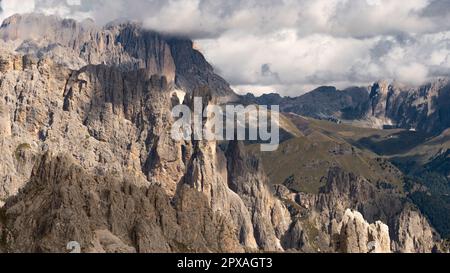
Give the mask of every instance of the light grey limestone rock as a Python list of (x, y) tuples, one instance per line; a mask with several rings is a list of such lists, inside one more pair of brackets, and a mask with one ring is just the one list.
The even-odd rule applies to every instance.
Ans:
[(341, 225), (341, 230), (339, 236), (340, 250), (345, 253), (390, 253), (391, 251), (389, 232), (388, 226), (379, 221), (373, 224), (369, 224), (359, 212), (350, 210), (346, 210)]
[(433, 248), (436, 244), (436, 234), (429, 224), (426, 218), (414, 208), (407, 206), (401, 213), (395, 227), (397, 230), (396, 239), (393, 243), (393, 248), (403, 253), (431, 253)]

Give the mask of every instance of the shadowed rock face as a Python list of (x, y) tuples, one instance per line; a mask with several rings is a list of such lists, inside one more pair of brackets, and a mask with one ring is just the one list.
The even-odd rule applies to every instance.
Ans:
[(112, 176), (94, 176), (87, 173), (68, 157), (56, 157), (46, 154), (36, 165), (33, 171), (31, 180), (18, 196), (8, 201), (4, 208), (6, 220), (4, 224), (3, 238), (9, 252), (65, 252), (67, 243), (71, 241), (79, 242), (84, 252), (225, 252), (243, 251), (233, 234), (233, 226), (222, 217), (212, 211), (205, 196), (189, 187), (182, 187), (178, 192), (175, 204), (171, 203), (171, 198), (158, 186), (140, 187), (126, 181), (121, 181)]
[[(180, 101), (172, 95), (186, 90), (185, 104), (192, 107), (193, 96), (203, 96), (205, 103), (214, 104), (234, 96), (227, 83), (217, 76), (201, 54), (192, 48), (192, 42), (183, 39), (169, 38), (144, 30), (137, 24), (110, 24), (101, 29), (88, 21), (82, 23), (37, 15), (18, 16), (7, 19), (0, 30), (3, 41), (0, 53), (0, 148), (0, 252), (65, 252), (68, 241), (78, 241), (85, 252), (231, 252), (254, 251), (367, 251), (362, 246), (341, 248), (342, 242), (355, 242), (351, 217), (343, 217), (348, 209), (359, 210), (364, 218), (371, 222), (381, 220), (388, 225), (393, 251), (427, 251), (433, 243), (432, 230), (421, 214), (410, 210), (398, 194), (385, 189), (379, 189), (363, 178), (334, 169), (326, 179), (327, 187), (317, 195), (277, 191), (277, 197), (267, 183), (267, 177), (258, 157), (248, 152), (242, 142), (230, 142), (223, 151), (217, 142), (197, 141), (175, 141), (169, 136), (173, 121), (171, 108)], [(356, 217), (370, 239), (376, 238), (386, 251), (386, 229), (379, 223), (372, 226)], [(32, 32), (26, 31), (29, 24), (33, 24)]]
[(255, 237), (256, 241), (261, 248), (269, 250), (271, 247), (276, 246), (278, 250), (283, 250), (279, 239), (285, 234), (291, 221), (289, 213), (281, 201), (272, 197), (272, 193), (268, 187), (267, 178), (261, 166), (260, 160), (245, 151), (242, 143), (235, 141), (229, 144), (227, 151), (228, 173), (229, 173), (228, 182), (229, 187), (241, 197), (252, 216), (253, 227), (255, 232)]

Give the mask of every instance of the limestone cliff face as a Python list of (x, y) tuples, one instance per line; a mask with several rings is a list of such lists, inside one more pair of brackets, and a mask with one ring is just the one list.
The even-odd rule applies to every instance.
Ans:
[[(192, 107), (192, 96), (203, 96), (205, 105), (220, 103), (233, 97), (233, 93), (189, 41), (164, 36), (144, 30), (138, 24), (114, 23), (99, 29), (92, 21), (78, 22), (33, 14), (8, 18), (0, 29), (2, 40), (0, 55), (0, 242), (0, 252), (64, 252), (69, 241), (79, 241), (84, 252), (231, 252), (254, 251), (336, 251), (365, 252), (364, 244), (372, 239), (379, 243), (377, 251), (387, 252), (389, 243), (386, 227), (378, 221), (388, 224), (392, 251), (429, 251), (433, 244), (433, 233), (425, 218), (406, 205), (399, 194), (376, 186), (362, 178), (337, 170), (330, 172), (327, 185), (318, 195), (294, 193), (280, 187), (274, 192), (268, 185), (264, 170), (257, 156), (248, 152), (241, 142), (175, 141), (169, 134), (174, 121), (171, 115), (171, 107), (182, 102), (176, 95), (185, 91), (184, 104)], [(346, 209), (358, 210), (362, 215), (351, 213)], [(359, 234), (365, 234), (364, 240), (357, 241)]]
[[(4, 22), (2, 30), (5, 41), (20, 44), (16, 51), (8, 50), (2, 56), (1, 91), (1, 133), (3, 145), (0, 194), (2, 202), (6, 200), (4, 230), (9, 251), (39, 251), (46, 252), (63, 251), (67, 240), (80, 240), (86, 251), (137, 251), (141, 252), (168, 251), (226, 251), (259, 250), (281, 251), (280, 238), (284, 230), (279, 221), (264, 222), (279, 213), (265, 203), (275, 204), (282, 213), (284, 208), (269, 191), (262, 180), (253, 181), (260, 192), (254, 192), (251, 200), (245, 200), (228, 186), (227, 158), (214, 142), (173, 141), (169, 133), (174, 121), (170, 110), (180, 100), (174, 100), (173, 95), (181, 89), (193, 96), (201, 89), (212, 102), (219, 102), (230, 89), (219, 77), (212, 74), (212, 68), (199, 53), (192, 49), (192, 43), (175, 39), (166, 39), (158, 34), (145, 31), (133, 24), (109, 25), (100, 31), (88, 22), (81, 24), (52, 17), (43, 17), (43, 23), (29, 37), (24, 26), (41, 20), (35, 14), (23, 17), (17, 15)], [(221, 242), (235, 244), (232, 248), (214, 246), (209, 242), (181, 242), (179, 238), (169, 242), (159, 239), (173, 236), (199, 236), (196, 232), (207, 228), (200, 219), (175, 218), (180, 216), (179, 207), (194, 213), (205, 204), (210, 223), (214, 217), (226, 226), (214, 225), (214, 231), (223, 232), (223, 239), (217, 234), (208, 234)], [(144, 209), (155, 202), (145, 193), (154, 189), (165, 200), (160, 206), (168, 209), (155, 214), (163, 220), (172, 217), (175, 226), (170, 228), (159, 222), (155, 225), (153, 220), (134, 223), (125, 222), (152, 213)], [(119, 190), (104, 197), (105, 189), (130, 187), (139, 192), (136, 200), (130, 201)], [(100, 214), (108, 214), (112, 207), (98, 207), (105, 202), (105, 197), (111, 206), (121, 207), (128, 202), (133, 203), (127, 212), (107, 216), (102, 220)], [(55, 55), (59, 52), (47, 48), (58, 39), (68, 57), (61, 60)], [(81, 211), (86, 194), (93, 195), (96, 203)], [(61, 195), (59, 188), (77, 184), (81, 186)], [(187, 223), (191, 227), (174, 227), (184, 219), (196, 221)], [(43, 205), (22, 207), (24, 201)], [(106, 223), (98, 226), (89, 224), (90, 221)], [(23, 48), (32, 42), (37, 43), (36, 47)], [(289, 215), (284, 211), (284, 221), (289, 221)], [(163, 233), (172, 228), (172, 236)], [(70, 215), (54, 216), (71, 211)], [(199, 201), (189, 193), (200, 196)], [(29, 234), (19, 238), (18, 233)], [(171, 55), (176, 48), (176, 57)], [(46, 24), (53, 26), (49, 31)]]
[(243, 148), (243, 144), (239, 142), (235, 141), (230, 143), (227, 150), (228, 174), (229, 172), (228, 183), (229, 187), (237, 193), (242, 198), (252, 217), (253, 227), (256, 241), (259, 247), (268, 250), (283, 250), (280, 240), (288, 229), (291, 222), (290, 214), (281, 201), (273, 197), (272, 193), (268, 187), (267, 178), (261, 166), (259, 159), (247, 153)]
[[(87, 66), (73, 73), (65, 86), (63, 110), (68, 113), (77, 113), (77, 122), (87, 129), (86, 139), (91, 138), (96, 142), (103, 144), (108, 151), (108, 155), (95, 167), (97, 174), (112, 171), (121, 175), (129, 175), (141, 177), (155, 183), (162, 183), (167, 192), (173, 195), (185, 169), (181, 148), (170, 136), (170, 131), (173, 120), (171, 116), (172, 102), (170, 92), (173, 88), (166, 78), (155, 75), (148, 78), (141, 70), (130, 72), (123, 72), (114, 67), (100, 66)], [(86, 163), (82, 154), (78, 156), (81, 160), (82, 165), (89, 169), (92, 164), (89, 159)], [(110, 168), (104, 169), (111, 160), (117, 161)]]
[[(16, 15), (5, 20), (0, 29), (0, 34), (5, 44), (1, 58), (1, 94), (5, 101), (1, 101), (0, 131), (2, 135), (11, 136), (3, 140), (1, 144), (10, 151), (20, 147), (15, 155), (5, 154), (2, 175), (3, 185), (0, 189), (0, 199), (4, 199), (15, 192), (30, 175), (34, 150), (71, 151), (70, 147), (82, 146), (71, 152), (82, 166), (100, 173), (110, 172), (141, 177), (138, 179), (163, 180), (169, 192), (174, 192), (176, 185), (181, 178), (184, 167), (181, 157), (181, 147), (173, 145), (168, 133), (171, 105), (169, 91), (177, 88), (189, 93), (203, 84), (211, 85), (217, 97), (229, 98), (234, 95), (227, 83), (214, 73), (212, 68), (200, 53), (193, 49), (192, 42), (167, 37), (145, 30), (138, 24), (126, 23), (116, 23), (100, 28), (90, 21), (78, 22), (71, 20), (63, 20), (57, 17), (30, 14)], [(15, 159), (25, 160), (26, 168), (19, 167)], [(175, 175), (158, 175), (169, 170)], [(188, 76), (198, 71), (203, 71), (195, 77)], [(25, 152), (29, 154), (26, 158), (18, 158)], [(23, 175), (17, 174), (19, 168)]]
[(87, 20), (80, 22), (69, 19), (61, 19), (55, 16), (45, 16), (38, 14), (26, 14), (24, 15), (15, 15), (5, 20), (0, 29), (0, 38), (21, 54), (32, 55), (39, 58), (47, 57), (72, 69), (77, 70), (89, 64), (97, 65), (102, 64), (118, 67), (122, 70), (140, 70), (148, 77), (152, 75), (165, 76), (169, 84), (174, 82), (184, 91), (189, 92), (206, 84), (210, 86), (214, 93), (226, 100), (234, 100), (236, 96), (227, 83), (220, 76), (216, 75), (201, 53), (194, 49), (192, 41), (170, 37), (146, 30), (139, 23), (128, 23), (114, 22), (102, 27), (96, 26), (94, 22)]
[[(216, 142), (206, 141), (193, 141), (192, 146), (192, 155), (187, 164), (187, 171), (184, 177), (184, 183), (203, 193), (209, 201), (213, 210), (218, 212), (235, 224), (237, 237), (242, 245), (248, 249), (260, 249), (266, 251), (282, 251), (283, 249), (280, 243), (281, 236), (286, 232), (290, 219), (290, 215), (284, 206), (270, 191), (266, 182), (266, 178), (259, 167), (254, 165), (254, 159), (244, 154), (241, 144), (234, 142), (230, 143), (226, 154), (218, 147)], [(203, 92), (204, 101), (208, 101), (211, 95)]]
[(376, 83), (372, 86), (370, 97), (371, 108), (368, 113), (367, 117), (380, 119), (386, 125), (393, 125), (401, 128), (414, 129), (435, 134), (441, 132), (450, 126), (449, 100), (450, 96), (450, 87), (448, 79), (439, 79), (435, 81), (419, 87), (408, 87), (393, 83), (382, 82)]
[(394, 89), (386, 81), (382, 81), (374, 84), (371, 88), (369, 97), (370, 105), (370, 109), (368, 109), (367, 118), (374, 120), (375, 124), (379, 125), (381, 129), (383, 125), (393, 125), (393, 121), (391, 120), (389, 115), (386, 115), (386, 112), (388, 112), (392, 106), (390, 101), (394, 93)]

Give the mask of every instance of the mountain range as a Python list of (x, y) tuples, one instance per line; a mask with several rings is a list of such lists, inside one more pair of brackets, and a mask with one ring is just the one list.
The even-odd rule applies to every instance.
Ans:
[[(450, 213), (449, 160), (450, 142), (449, 81), (444, 78), (420, 87), (408, 87), (382, 81), (365, 88), (353, 87), (341, 91), (333, 87), (321, 87), (297, 98), (272, 94), (259, 97), (236, 95), (226, 81), (218, 75), (189, 39), (161, 34), (146, 29), (139, 23), (116, 21), (99, 28), (91, 19), (83, 22), (38, 14), (25, 14), (8, 17), (0, 27), (0, 167), (0, 252), (66, 252), (67, 243), (77, 241), (84, 252), (389, 252), (430, 252), (448, 251), (446, 240), (450, 235), (450, 227), (447, 222)], [(238, 103), (280, 106), (283, 140), (276, 152), (260, 152), (257, 144), (243, 141), (176, 141), (170, 137), (171, 126), (175, 121), (171, 114), (172, 107), (181, 103), (191, 106), (192, 98), (201, 96), (206, 104)]]

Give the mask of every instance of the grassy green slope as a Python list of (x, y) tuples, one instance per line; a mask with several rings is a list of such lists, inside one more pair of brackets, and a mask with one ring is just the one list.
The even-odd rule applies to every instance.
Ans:
[[(366, 149), (361, 149), (352, 145), (343, 137), (338, 134), (330, 133), (338, 131), (339, 125), (336, 124), (337, 128), (333, 128), (333, 123), (325, 122), (323, 124), (331, 127), (326, 130), (317, 125), (323, 122), (321, 121), (305, 119), (297, 119), (290, 117), (293, 124), (299, 129), (301, 133), (290, 139), (282, 143), (277, 151), (273, 152), (265, 152), (261, 153), (264, 167), (272, 184), (284, 184), (292, 190), (311, 193), (317, 193), (322, 186), (324, 186), (329, 169), (333, 167), (339, 167), (346, 171), (354, 173), (363, 177), (374, 183), (381, 182), (391, 184), (402, 190), (402, 185), (403, 177), (401, 172), (386, 160), (378, 156), (374, 153)], [(259, 152), (259, 146), (255, 145), (251, 145), (247, 147), (256, 153)]]

